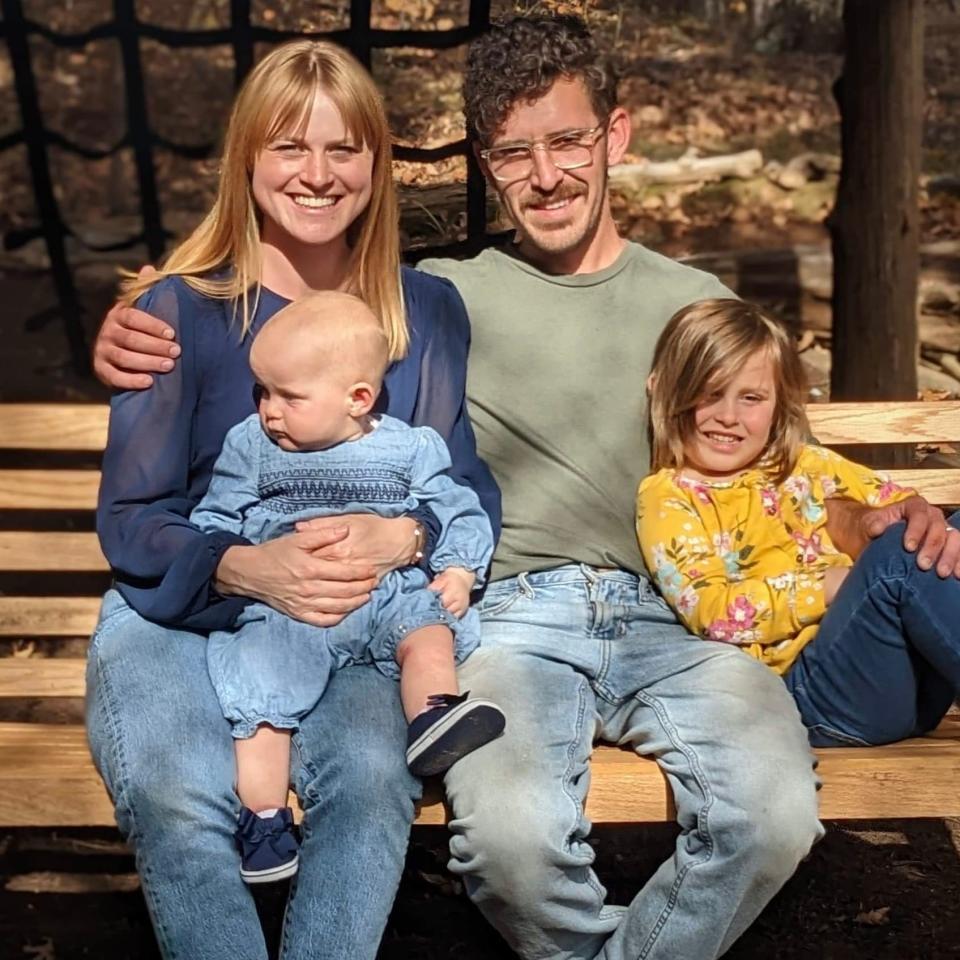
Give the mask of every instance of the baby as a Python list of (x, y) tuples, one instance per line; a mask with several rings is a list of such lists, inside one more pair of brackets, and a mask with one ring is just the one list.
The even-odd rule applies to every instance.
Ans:
[(479, 643), (479, 622), (469, 605), (471, 591), (486, 571), (494, 547), (491, 526), (474, 492), (446, 475), (451, 460), (442, 438), (429, 427), (413, 428), (393, 418), (371, 414), (387, 366), (388, 346), (382, 327), (363, 301), (342, 292), (313, 293), (283, 308), (264, 325), (251, 347), (250, 364), (256, 381), (258, 411), (228, 432), (206, 495), (190, 517), (204, 531), (227, 530), (258, 543), (292, 532), (296, 522), (316, 517), (362, 512), (397, 518), (425, 503), (439, 520), (441, 530), (429, 562), (433, 580), (413, 565), (384, 575), (367, 602), (334, 627), (320, 628), (293, 619), (262, 603), (249, 603), (232, 630), (211, 633), (208, 651), (209, 673), (235, 738), (238, 794), (242, 804), (237, 835), (242, 857), (241, 876), (250, 884), (290, 877), (298, 868), (298, 847), (287, 802), (291, 734), (322, 695), (332, 671), (350, 663), (371, 661), (388, 676), (399, 677), (401, 700), (409, 724), (407, 762), (415, 776), (435, 775), (502, 732), (505, 717), (493, 702), (459, 696), (455, 668)]

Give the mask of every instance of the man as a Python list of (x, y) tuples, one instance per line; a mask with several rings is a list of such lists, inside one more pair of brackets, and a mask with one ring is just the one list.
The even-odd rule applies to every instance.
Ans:
[[(467, 393), (478, 445), (504, 493), (503, 535), (494, 560), (491, 585), (480, 604), (484, 643), (462, 671), (463, 688), (503, 704), (508, 716), (506, 736), (455, 765), (445, 780), (453, 811), (450, 869), (462, 877), (469, 895), (521, 958), (710, 958), (723, 954), (791, 874), (819, 835), (811, 756), (793, 704), (776, 675), (731, 647), (689, 637), (650, 585), (632, 530), (634, 490), (648, 467), (644, 385), (656, 336), (675, 309), (697, 299), (732, 295), (715, 279), (619, 238), (606, 193), (607, 167), (621, 158), (629, 143), (629, 118), (616, 101), (614, 84), (583, 23), (572, 17), (530, 17), (501, 24), (471, 46), (465, 83), (466, 119), (485, 172), (518, 230), (510, 251), (488, 251), (471, 261), (429, 260), (422, 268), (452, 279), (466, 302), (474, 333)], [(589, 756), (595, 739), (624, 744), (657, 760), (673, 788), (681, 830), (674, 852), (626, 908), (608, 906), (594, 872), (583, 807), (589, 784)], [(112, 313), (97, 344), (96, 369), (113, 386), (138, 386), (132, 371), (158, 371), (170, 345), (142, 339), (160, 327), (133, 311)], [(936, 538), (934, 515), (922, 504), (905, 510), (924, 561), (939, 559), (949, 573), (958, 561)], [(851, 550), (898, 516), (840, 508), (831, 523)], [(123, 352), (125, 343), (147, 348), (134, 355)]]

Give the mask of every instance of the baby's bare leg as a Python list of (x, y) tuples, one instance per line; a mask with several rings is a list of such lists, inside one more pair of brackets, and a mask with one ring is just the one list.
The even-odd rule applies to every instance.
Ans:
[(401, 672), (401, 699), (405, 715), (408, 722), (427, 709), (427, 700), (431, 695), (459, 693), (456, 677), (452, 633), (448, 627), (438, 624), (426, 626), (410, 632), (397, 646), (396, 656)]
[(264, 725), (257, 728), (252, 738), (235, 740), (237, 771), (237, 793), (243, 805), (256, 812), (272, 809), (281, 809), (287, 806), (290, 772), (291, 731)]

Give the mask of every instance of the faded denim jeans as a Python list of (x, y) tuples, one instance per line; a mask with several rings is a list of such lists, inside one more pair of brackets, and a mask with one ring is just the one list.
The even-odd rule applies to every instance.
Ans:
[[(722, 955), (791, 875), (823, 831), (817, 819), (816, 780), (806, 732), (780, 678), (735, 648), (689, 636), (647, 581), (624, 572), (568, 566), (492, 583), (481, 602), (482, 645), (460, 669), (461, 687), (501, 703), (507, 714), (506, 735), (458, 762), (445, 777), (453, 812), (450, 869), (461, 877), (472, 900), (524, 960), (667, 960), (698, 960)], [(622, 744), (657, 760), (673, 790), (681, 830), (674, 852), (626, 908), (605, 904), (605, 890), (590, 867), (594, 858), (583, 808), (589, 785), (589, 758), (595, 739)]]
[[(87, 673), (87, 725), (92, 754), (114, 800), (118, 825), (134, 848), (139, 875), (162, 955), (170, 960), (266, 960), (267, 952), (253, 900), (239, 873), (239, 857), (233, 839), (239, 803), (234, 792), (234, 744), (208, 677), (204, 635), (168, 629), (140, 618), (114, 590), (105, 596), (99, 624), (91, 642)], [(374, 960), (399, 881), (420, 783), (408, 773), (404, 757), (406, 733), (397, 685), (372, 666), (358, 665), (335, 673), (319, 705), (304, 718), (294, 741), (292, 779), (304, 809), (301, 867), (293, 885), (283, 928), (282, 960)]]

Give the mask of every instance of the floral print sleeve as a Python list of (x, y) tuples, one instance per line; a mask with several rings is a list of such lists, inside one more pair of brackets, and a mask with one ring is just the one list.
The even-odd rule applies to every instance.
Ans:
[[(677, 477), (668, 469), (644, 480), (638, 492), (637, 531), (641, 550), (651, 575), (663, 595), (691, 631), (706, 638), (751, 648), (750, 652), (765, 659), (760, 648), (794, 639), (804, 628), (821, 620), (825, 610), (822, 585), (823, 571), (818, 543), (800, 543), (786, 527), (777, 524), (780, 490), (762, 485), (731, 491), (743, 494), (733, 507), (714, 502), (715, 491), (704, 484)], [(778, 529), (782, 543), (773, 542)]]
[(806, 473), (815, 478), (825, 499), (847, 499), (872, 506), (884, 506), (916, 495), (913, 489), (900, 486), (889, 479), (887, 475), (847, 459), (828, 449), (809, 444), (803, 450), (800, 461)]

